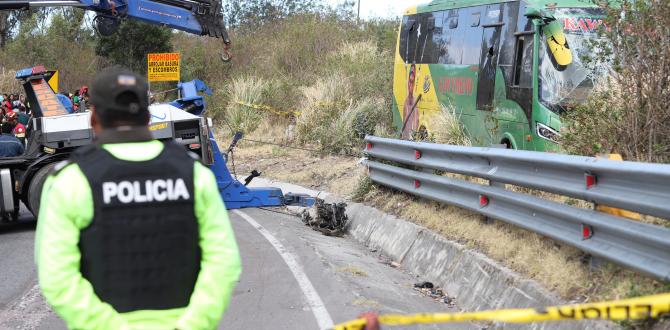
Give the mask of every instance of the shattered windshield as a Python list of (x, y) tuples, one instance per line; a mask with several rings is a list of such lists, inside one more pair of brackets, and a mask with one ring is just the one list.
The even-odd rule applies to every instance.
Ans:
[(540, 100), (552, 111), (561, 112), (583, 103), (587, 100), (598, 78), (607, 74), (607, 69), (602, 65), (597, 65), (597, 70), (586, 67), (583, 62), (584, 57), (592, 56), (594, 51), (593, 42), (599, 38), (598, 33), (599, 28), (603, 25), (604, 11), (596, 8), (557, 8), (551, 13), (558, 19), (554, 24), (559, 24), (563, 29), (563, 36), (572, 55), (572, 62), (566, 66), (557, 65), (555, 54), (548, 46), (555, 37), (545, 32), (542, 36), (540, 51), (540, 66), (539, 71), (540, 87)]

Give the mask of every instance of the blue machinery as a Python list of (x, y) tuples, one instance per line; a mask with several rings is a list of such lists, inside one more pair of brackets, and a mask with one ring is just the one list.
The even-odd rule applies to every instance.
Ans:
[(0, 0), (0, 10), (15, 10), (42, 7), (74, 7), (94, 12), (98, 15), (94, 19), (95, 28), (101, 35), (106, 36), (112, 35), (119, 29), (120, 23), (123, 19), (137, 19), (148, 23), (167, 27), (198, 35), (204, 35), (222, 39), (224, 44), (223, 51), (221, 57), (225, 62), (231, 58), (228, 48), (231, 42), (224, 21), (221, 0)]
[[(282, 206), (287, 205), (308, 207), (314, 205), (314, 199), (306, 195), (296, 194), (283, 194), (280, 188), (249, 188), (232, 176), (227, 166), (227, 157), (223, 154), (210, 129), (209, 138), (213, 159), (212, 170), (215, 174), (220, 193), (228, 209), (236, 209), (254, 207)], [(201, 80), (194, 80), (189, 82), (179, 83), (178, 88), (180, 92), (181, 98), (170, 103), (171, 105), (197, 116), (202, 116), (206, 115), (204, 98), (201, 93), (212, 95), (212, 91)], [(233, 149), (236, 144), (242, 137), (237, 133), (229, 150)], [(259, 174), (252, 175), (248, 181)]]
[[(310, 207), (316, 201), (307, 195), (291, 194), (284, 195), (279, 188), (250, 188), (236, 179), (228, 170), (226, 154), (222, 153), (215, 139), (209, 124), (210, 120), (205, 118), (206, 112), (206, 104), (203, 94), (212, 95), (212, 91), (200, 79), (188, 82), (179, 83), (180, 98), (168, 104), (156, 105), (172, 109), (181, 122), (187, 122), (198, 131), (187, 131), (188, 136), (201, 136), (197, 142), (184, 142), (182, 132), (177, 129), (176, 121), (166, 126), (169, 135), (153, 135), (158, 139), (181, 139), (182, 143), (198, 149), (205, 163), (209, 164), (215, 175), (220, 193), (228, 209), (236, 209), (252, 207), (267, 207), (288, 205)], [(31, 103), (33, 115), (40, 123), (65, 117), (71, 116), (73, 120), (69, 128), (54, 135), (55, 141), (44, 123), (36, 125), (34, 134), (30, 137), (25, 161), (30, 163), (33, 158), (39, 159), (43, 156), (42, 147), (52, 148), (52, 154), (45, 157), (59, 157), (63, 159), (68, 155), (67, 150), (92, 143), (92, 135), (88, 117), (74, 118), (91, 115), (84, 113), (69, 115), (45, 80), (46, 71), (42, 65), (18, 71), (16, 77), (22, 80), (27, 96)], [(229, 154), (242, 137), (241, 133), (237, 133), (228, 151)], [(44, 167), (49, 162), (39, 162), (30, 166), (38, 169)], [(247, 184), (255, 177), (261, 175), (254, 171), (250, 177), (245, 180)], [(62, 149), (63, 153), (55, 152)], [(152, 109), (152, 117), (155, 117)]]

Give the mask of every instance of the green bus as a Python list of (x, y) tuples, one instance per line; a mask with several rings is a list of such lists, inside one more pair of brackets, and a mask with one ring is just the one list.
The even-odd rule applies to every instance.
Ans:
[(561, 114), (584, 102), (592, 91), (598, 75), (583, 64), (581, 59), (592, 50), (591, 39), (597, 38), (599, 28), (604, 25), (604, 10), (587, 0), (437, 0), (424, 5), (409, 8), (404, 14), (398, 38), (394, 68), (394, 124), (405, 138), (425, 138), (434, 132), (436, 115), (446, 108), (457, 116), (473, 145), (486, 146), (503, 143), (509, 148), (542, 151), (560, 151), (557, 141), (561, 130)]

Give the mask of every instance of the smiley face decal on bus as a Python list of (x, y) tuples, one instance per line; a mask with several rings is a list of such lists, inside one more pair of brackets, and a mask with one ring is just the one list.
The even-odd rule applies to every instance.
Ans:
[(543, 32), (546, 37), (546, 42), (547, 50), (550, 55), (550, 58), (556, 70), (561, 71), (565, 70), (573, 61), (572, 52), (569, 45), (562, 26), (558, 21), (554, 20), (543, 27)]

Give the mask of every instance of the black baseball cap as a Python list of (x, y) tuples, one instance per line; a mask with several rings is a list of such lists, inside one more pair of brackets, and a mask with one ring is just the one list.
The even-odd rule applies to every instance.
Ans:
[(96, 76), (89, 90), (90, 98), (90, 103), (95, 106), (95, 112), (103, 121), (113, 121), (136, 122), (140, 124), (146, 124), (146, 120), (149, 116), (148, 104), (148, 85), (146, 80), (142, 77), (127, 69), (118, 67), (115, 67), (105, 70)]

